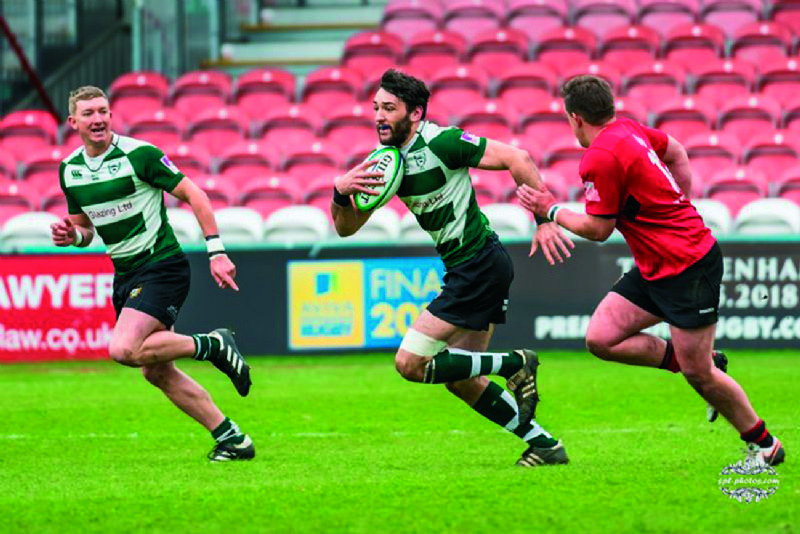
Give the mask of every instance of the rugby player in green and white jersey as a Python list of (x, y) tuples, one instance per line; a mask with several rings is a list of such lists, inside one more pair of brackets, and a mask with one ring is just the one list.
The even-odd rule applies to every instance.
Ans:
[(58, 246), (87, 247), (97, 232), (105, 244), (114, 266), (113, 303), (118, 317), (109, 346), (110, 357), (123, 365), (141, 368), (146, 379), (161, 390), (174, 404), (211, 432), (217, 444), (207, 457), (212, 461), (248, 460), (254, 457), (255, 449), (251, 439), (215, 405), (207, 391), (173, 364), (174, 360), (185, 358), (210, 361), (230, 378), (240, 395), (247, 396), (251, 384), (249, 367), (237, 348), (232, 333), (226, 329), (190, 336), (175, 333), (173, 327), (180, 309), (188, 294), (190, 279), (189, 264), (178, 243), (167, 219), (163, 196), (164, 190), (191, 206), (207, 241), (211, 273), (219, 287), (237, 289), (234, 265), (225, 254), (209, 199), (201, 189), (179, 171), (159, 149), (148, 143), (114, 133), (111, 129), (111, 113), (106, 95), (98, 87), (86, 86), (74, 90), (69, 97), (69, 125), (80, 134), (83, 145), (64, 159), (59, 167), (60, 183), (67, 200), (69, 216), (51, 226), (53, 243)]
[[(504, 323), (513, 269), (510, 257), (477, 205), (469, 174), (469, 167), (509, 171), (517, 184), (541, 185), (538, 170), (527, 152), (494, 140), (477, 137), (454, 127), (444, 128), (424, 120), (430, 93), (422, 81), (391, 68), (384, 73), (374, 100), (376, 126), (380, 144), (399, 147), (405, 161), (405, 173), (397, 194), (415, 216), (421, 227), (431, 235), (446, 268), (443, 290), (420, 315), (404, 337), (395, 359), (397, 371), (408, 381), (447, 385), (447, 389), (483, 416), (523, 439), (529, 445), (516, 464), (525, 467), (569, 462), (564, 446), (533, 419), (539, 396), (536, 380), (538, 358), (533, 351), (523, 349), (505, 353), (486, 353), (496, 323)], [(331, 210), (337, 233), (344, 237), (354, 234), (369, 218), (371, 212), (361, 212), (352, 204), (350, 196), (358, 192), (376, 193), (368, 188), (380, 174), (367, 171), (372, 162), (364, 162), (335, 180)], [(570, 256), (571, 241), (553, 224), (545, 222), (537, 227), (532, 251), (541, 246), (550, 264)], [(492, 374), (504, 377), (515, 397), (485, 377)]]

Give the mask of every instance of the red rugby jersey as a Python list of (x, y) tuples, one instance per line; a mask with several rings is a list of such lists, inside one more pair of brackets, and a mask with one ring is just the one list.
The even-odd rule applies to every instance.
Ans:
[(694, 207), (685, 196), (661, 159), (667, 148), (668, 136), (660, 131), (646, 127), (630, 119), (619, 117), (601, 131), (587, 150), (580, 163), (579, 173), (584, 183), (586, 212), (592, 215), (616, 218), (616, 225), (630, 247), (636, 263), (645, 279), (654, 280), (677, 275), (705, 255), (715, 243), (715, 239)]

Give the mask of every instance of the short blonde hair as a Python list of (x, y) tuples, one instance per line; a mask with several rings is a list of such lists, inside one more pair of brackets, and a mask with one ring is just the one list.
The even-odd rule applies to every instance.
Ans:
[(69, 111), (70, 115), (74, 115), (77, 110), (77, 101), (82, 100), (89, 100), (100, 97), (108, 99), (104, 91), (97, 87), (93, 86), (82, 86), (72, 91), (69, 96)]

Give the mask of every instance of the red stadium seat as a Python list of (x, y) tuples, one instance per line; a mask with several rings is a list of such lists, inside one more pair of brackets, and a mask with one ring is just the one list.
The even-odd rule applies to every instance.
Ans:
[(190, 122), (187, 128), (187, 138), (198, 144), (203, 145), (211, 155), (218, 155), (229, 146), (243, 140), (247, 135), (249, 128), (249, 120), (238, 108), (230, 107), (213, 110), (207, 110), (198, 114), (196, 119)]
[(46, 211), (61, 218), (62, 218), (68, 215), (68, 206), (66, 198), (59, 184), (44, 189), (41, 198), (41, 210)]
[(375, 71), (382, 72), (398, 63), (402, 56), (403, 48), (403, 41), (401, 37), (395, 34), (384, 31), (365, 31), (356, 34), (349, 38), (345, 44), (342, 60), (342, 66), (357, 72), (363, 77)]
[(800, 94), (784, 107), (783, 127), (790, 130), (796, 131), (800, 131)]
[(429, 78), (444, 67), (456, 64), (464, 57), (466, 50), (466, 41), (462, 36), (456, 33), (447, 31), (424, 31), (413, 35), (409, 42), (405, 57), (408, 68), (415, 70), (425, 77)]
[[(364, 90), (364, 96), (367, 101), (372, 101), (372, 100), (380, 86), (380, 81), (385, 71), (375, 71), (367, 74), (362, 87)], [(426, 74), (417, 70), (410, 68), (406, 65), (394, 66), (395, 69), (422, 80), (429, 84), (430, 82), (430, 77)]]
[(58, 128), (56, 121), (49, 113), (39, 110), (23, 110), (8, 114), (0, 122), (0, 147), (13, 155), (16, 159), (20, 159), (27, 153), (36, 148), (52, 145), (56, 139)]
[(475, 192), (476, 200), (480, 206), (484, 206), (503, 201), (503, 190), (499, 187), (499, 183), (492, 175), (492, 171), (479, 171), (471, 169), (470, 174), (472, 186)]
[(466, 105), (456, 113), (459, 117), (458, 126), (462, 129), (476, 135), (493, 139), (503, 139), (512, 137), (515, 123), (515, 113), (513, 109), (501, 101), (491, 100), (484, 102), (476, 102)]
[(327, 143), (337, 146), (343, 151), (354, 144), (363, 141), (371, 141), (374, 145), (377, 141), (376, 134), (375, 112), (372, 107), (368, 107), (361, 104), (345, 104), (336, 108), (333, 112), (329, 114), (326, 123), (323, 128), (323, 134)]
[(192, 143), (181, 143), (167, 146), (162, 149), (169, 159), (186, 175), (190, 177), (209, 174), (211, 173), (211, 156), (203, 145)]
[(681, 95), (685, 76), (683, 69), (679, 64), (665, 61), (657, 61), (639, 66), (628, 71), (623, 91), (629, 99), (639, 100), (646, 109), (652, 110), (658, 107), (661, 103), (673, 100)]
[(696, 71), (695, 84), (695, 94), (708, 99), (717, 107), (732, 99), (750, 94), (752, 88), (754, 84), (755, 72), (752, 65), (744, 61), (727, 59), (705, 64)]
[(783, 130), (776, 130), (762, 133), (753, 137), (745, 147), (743, 155), (743, 163), (749, 168), (758, 170), (764, 173), (770, 181), (774, 181), (788, 168), (800, 164), (800, 133)]
[(729, 37), (733, 36), (738, 29), (748, 24), (759, 20), (762, 8), (760, 0), (703, 0), (703, 4), (700, 14), (701, 20), (707, 23), (716, 25), (722, 29)]
[(496, 89), (497, 98), (501, 99), (509, 105), (521, 111), (525, 111), (529, 105), (533, 104), (543, 99), (548, 100), (553, 96), (558, 85), (558, 78), (555, 72), (544, 64), (530, 63), (523, 63), (507, 71), (498, 77)]
[(141, 71), (127, 73), (120, 76), (112, 82), (109, 93), (109, 97), (111, 108), (114, 114), (122, 119), (129, 120), (134, 116), (149, 111), (154, 111), (163, 108), (169, 93), (169, 82), (162, 74), (155, 72)]
[(263, 123), (259, 125), (256, 135), (269, 144), (279, 150), (284, 152), (293, 145), (305, 145), (315, 141), (317, 133), (321, 128), (321, 120), (317, 112), (303, 105), (292, 105), (284, 108), (277, 108), (268, 113)]
[(695, 72), (705, 64), (716, 62), (722, 56), (725, 49), (725, 36), (721, 29), (707, 24), (687, 24), (674, 27), (667, 35), (663, 49), (664, 59), (680, 63), (688, 72)]
[(550, 30), (566, 25), (568, 21), (568, 13), (567, 0), (509, 0), (506, 14), (509, 27), (523, 32), (532, 42), (538, 42), (543, 34)]
[(583, 63), (591, 60), (597, 45), (597, 38), (594, 33), (584, 28), (578, 27), (559, 27), (543, 33), (536, 49), (536, 60), (545, 64), (556, 72), (560, 73), (576, 64)]
[(648, 111), (640, 101), (640, 100), (636, 98), (623, 97), (615, 99), (615, 110), (617, 116), (626, 117), (634, 120), (643, 124), (647, 124), (648, 120)]
[(0, 183), (0, 226), (13, 216), (38, 208), (39, 203), (38, 198), (39, 192), (27, 184), (2, 180)]
[(174, 83), (172, 89), (172, 100), (174, 108), (187, 117), (195, 117), (198, 113), (210, 110), (215, 110), (225, 106), (231, 91), (231, 79), (226, 73), (219, 71), (193, 71), (180, 76)]
[(769, 3), (771, 7), (770, 15), (769, 19), (789, 27), (795, 35), (800, 35), (800, 1), (796, 0), (778, 0)]
[(800, 57), (794, 57), (792, 58), (776, 60), (767, 62), (760, 67), (760, 75), (757, 84), (758, 91), (762, 94), (773, 98), (784, 106), (787, 106), (800, 95)]
[(7, 151), (0, 148), (0, 179), (14, 179), (17, 174), (17, 162), (15, 157)]
[(640, 23), (656, 29), (662, 36), (666, 36), (672, 29), (685, 24), (692, 24), (697, 21), (697, 16), (700, 10), (700, 0), (638, 0), (638, 8), (637, 19)]
[(506, 13), (503, 6), (488, 0), (454, 0), (449, 2), (444, 6), (443, 23), (443, 29), (462, 35), (467, 41), (471, 41), (478, 35), (485, 32), (499, 29)]
[(718, 129), (735, 134), (744, 145), (756, 135), (764, 131), (769, 131), (779, 126), (781, 111), (779, 104), (768, 96), (749, 95), (732, 99), (721, 107), (718, 116)]
[(622, 72), (627, 72), (640, 65), (652, 63), (661, 45), (660, 35), (652, 28), (640, 25), (627, 25), (622, 27), (612, 28), (606, 33), (599, 50), (600, 56), (604, 63), (612, 65)]
[(133, 117), (128, 129), (128, 135), (148, 142), (160, 147), (180, 143), (186, 128), (186, 122), (183, 116), (173, 109), (168, 108), (151, 111), (146, 111)]
[(716, 116), (714, 108), (709, 102), (701, 97), (679, 97), (656, 108), (654, 112), (653, 126), (662, 130), (674, 137), (679, 141), (684, 142), (692, 136), (706, 131), (712, 128)]
[(264, 218), (276, 210), (298, 203), (298, 185), (292, 177), (274, 175), (267, 177), (259, 177), (249, 181), (243, 187), (238, 204), (256, 210)]
[(585, 150), (574, 135), (569, 135), (557, 139), (553, 142), (549, 144), (544, 160), (544, 167), (548, 170), (562, 175), (568, 178), (579, 176), (579, 164)]
[(55, 185), (59, 185), (59, 168), (62, 160), (69, 155), (70, 151), (59, 147), (48, 147), (38, 149), (25, 156), (22, 162), (22, 170), (20, 178), (40, 191), (44, 191)]
[(768, 182), (766, 176), (758, 171), (741, 167), (733, 167), (716, 172), (706, 183), (705, 197), (723, 202), (730, 210), (732, 217), (737, 215), (742, 206), (752, 201), (768, 196)]
[(477, 100), (483, 100), (486, 94), (489, 83), (488, 75), (480, 68), (467, 65), (453, 65), (455, 66), (444, 67), (435, 74), (429, 86), (432, 93), (429, 108), (450, 113), (455, 113), (466, 105)]
[(304, 203), (319, 208), (331, 219), (330, 211), (331, 199), (334, 175), (328, 175), (319, 177), (307, 176), (302, 182), (309, 184), (301, 190), (302, 198)]
[(384, 9), (381, 22), (381, 28), (385, 31), (404, 36), (413, 35), (418, 32), (436, 30), (442, 18), (442, 8), (438, 3), (421, 0), (392, 0)]
[(491, 76), (495, 78), (501, 77), (505, 73), (524, 62), (528, 56), (529, 44), (525, 33), (512, 29), (498, 29), (480, 34), (474, 39), (468, 53), (468, 58), (471, 64), (483, 69)]
[(604, 36), (610, 29), (633, 23), (636, 7), (634, 0), (573, 0), (573, 13), (575, 24), (591, 30), (600, 37)]
[(579, 75), (590, 74), (602, 78), (608, 82), (614, 91), (618, 91), (621, 86), (622, 74), (614, 65), (599, 61), (574, 64), (569, 68), (562, 71), (562, 76), (565, 81)]
[(738, 165), (741, 152), (741, 144), (735, 136), (721, 132), (710, 131), (692, 135), (684, 144), (694, 173), (704, 182), (713, 174), (720, 170)]
[(785, 198), (793, 201), (800, 206), (800, 165), (796, 165), (783, 171), (774, 184), (775, 191), (775, 195), (781, 198)]
[(327, 145), (319, 140), (307, 145), (299, 145), (291, 147), (286, 151), (282, 170), (292, 176), (301, 180), (304, 184), (318, 178), (331, 178), (340, 173), (339, 148)]
[(791, 51), (793, 37), (790, 29), (778, 23), (770, 22), (755, 22), (739, 29), (736, 33), (731, 49), (731, 55), (736, 58), (748, 61), (757, 66), (762, 65), (767, 62), (786, 58)]
[(234, 97), (237, 106), (252, 119), (263, 119), (273, 107), (286, 105), (294, 100), (296, 91), (294, 76), (290, 72), (276, 68), (261, 68), (249, 71), (243, 74), (237, 79)]
[(361, 96), (361, 87), (363, 81), (357, 71), (339, 67), (322, 67), (308, 74), (302, 92), (302, 102), (324, 116), (329, 111), (346, 102), (356, 103)]
[(217, 171), (222, 178), (231, 183), (237, 190), (251, 179), (256, 177), (268, 175), (278, 166), (274, 152), (267, 143), (255, 141), (245, 141), (233, 145), (225, 149), (220, 156)]
[(563, 106), (563, 101), (557, 97), (549, 101), (541, 100), (532, 105), (528, 106), (520, 121), (519, 129), (523, 136), (532, 138), (540, 146), (545, 147), (555, 139), (572, 134)]
[(368, 155), (378, 147), (378, 143), (377, 138), (374, 137), (368, 140), (366, 139), (357, 140), (351, 145), (344, 148), (344, 156), (343, 167), (348, 170), (364, 161)]
[(523, 135), (515, 135), (515, 136), (499, 140), (526, 151), (534, 161), (538, 164), (541, 162), (544, 156), (544, 151), (540, 144), (532, 137)]
[[(199, 176), (193, 178), (193, 181), (205, 192), (209, 199), (213, 210), (217, 210), (232, 206), (236, 197), (236, 193), (234, 187), (223, 179), (212, 176)], [(167, 200), (167, 206), (176, 205), (184, 209), (191, 210), (191, 206), (168, 195)]]

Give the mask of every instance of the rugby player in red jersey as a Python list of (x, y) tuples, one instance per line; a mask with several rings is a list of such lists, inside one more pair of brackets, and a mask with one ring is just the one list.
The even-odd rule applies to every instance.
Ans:
[[(600, 78), (586, 75), (571, 79), (562, 89), (567, 117), (577, 139), (587, 150), (581, 161), (579, 172), (584, 185), (586, 213), (582, 214), (561, 207), (545, 188), (538, 190), (524, 184), (517, 191), (522, 205), (539, 216), (546, 216), (573, 233), (594, 241), (605, 241), (616, 228), (620, 231), (632, 251), (636, 265), (617, 282), (595, 310), (587, 330), (586, 345), (590, 352), (602, 359), (634, 365), (657, 367), (682, 373), (691, 386), (734, 426), (748, 445), (750, 455), (767, 464), (776, 465), (784, 460), (785, 452), (779, 439), (771, 435), (737, 382), (724, 372), (727, 362), (723, 355), (713, 351), (723, 268), (722, 254), (719, 245), (688, 198), (691, 182), (688, 157), (682, 145), (661, 131), (649, 128), (629, 119), (615, 116), (614, 97), (608, 84)], [(641, 331), (664, 320), (670, 325), (671, 341), (666, 341)]]

